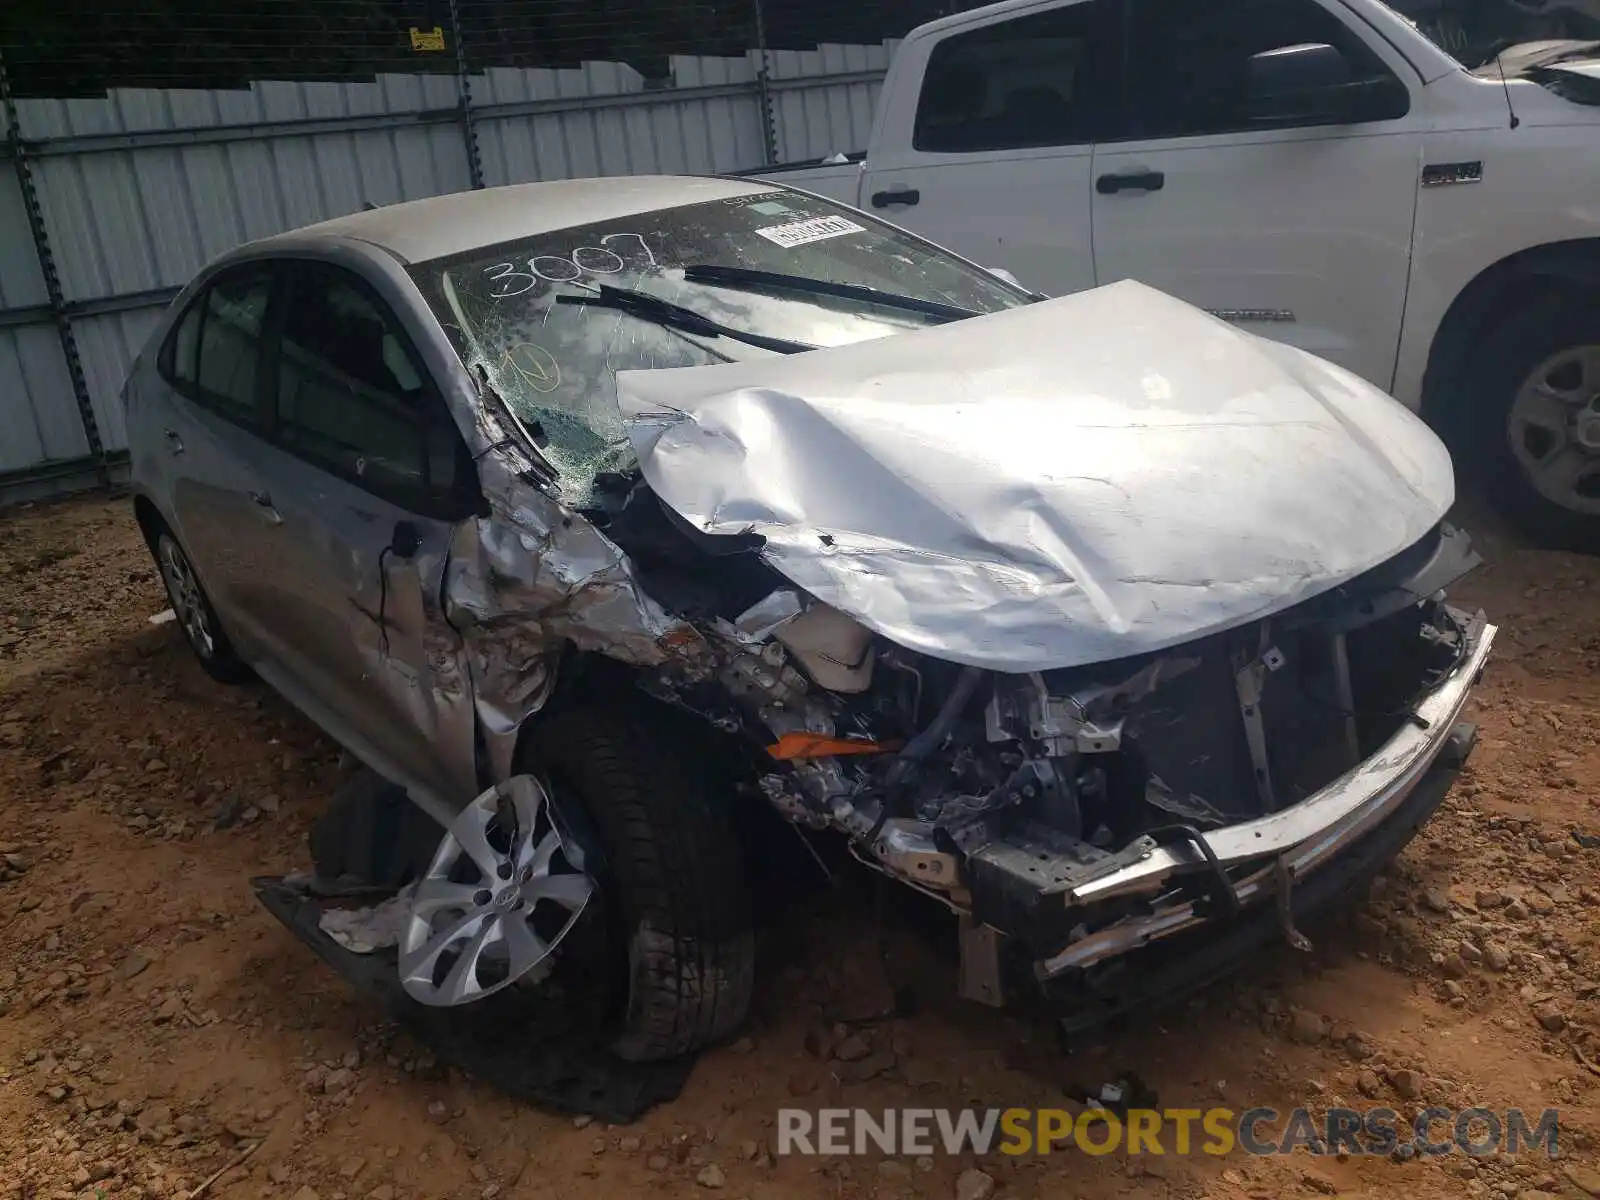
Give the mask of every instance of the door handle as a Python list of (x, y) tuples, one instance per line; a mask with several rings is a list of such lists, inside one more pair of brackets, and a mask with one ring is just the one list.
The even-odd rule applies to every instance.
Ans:
[(1145, 171), (1120, 174), (1108, 174), (1100, 176), (1096, 183), (1097, 191), (1103, 195), (1116, 194), (1125, 191), (1151, 192), (1160, 190), (1164, 187), (1165, 177), (1163, 172)]
[(871, 203), (876, 208), (883, 208), (893, 204), (900, 204), (910, 206), (918, 204), (920, 199), (920, 193), (918, 189), (904, 188), (895, 188), (873, 193), (871, 197)]
[(249, 495), (252, 502), (258, 509), (266, 520), (272, 524), (278, 524), (282, 522), (282, 518), (275, 506), (269, 493), (262, 491), (251, 491)]
[(163, 435), (167, 442), (170, 453), (175, 455), (184, 453), (184, 446), (180, 435), (176, 431), (170, 429), (163, 429)]

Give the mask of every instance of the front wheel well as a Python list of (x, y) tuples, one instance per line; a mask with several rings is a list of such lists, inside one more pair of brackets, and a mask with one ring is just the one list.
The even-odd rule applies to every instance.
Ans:
[(688, 707), (669, 702), (664, 691), (643, 686), (644, 676), (653, 669), (637, 667), (593, 651), (583, 651), (569, 644), (558, 665), (556, 685), (543, 706), (523, 723), (517, 734), (518, 747), (537, 738), (541, 727), (567, 712), (597, 708), (629, 713), (632, 718), (654, 728), (663, 738), (688, 749), (704, 764), (715, 762), (738, 775), (736, 764), (743, 761), (741, 740), (714, 727), (709, 719)]
[(1437, 429), (1445, 429), (1447, 421), (1460, 419), (1461, 409), (1452, 402), (1464, 372), (1470, 368), (1474, 350), (1503, 318), (1552, 293), (1568, 295), (1578, 302), (1600, 293), (1600, 238), (1569, 240), (1531, 248), (1507, 257), (1484, 269), (1460, 292), (1447, 311), (1434, 338), (1424, 376), (1421, 415)]

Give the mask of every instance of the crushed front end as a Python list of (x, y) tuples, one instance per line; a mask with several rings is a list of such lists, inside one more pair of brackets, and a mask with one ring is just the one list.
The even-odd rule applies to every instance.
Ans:
[(1036, 978), (1086, 1012), (1120, 1007), (1123, 998), (1146, 994), (1158, 972), (1128, 972), (1127, 959), (1155, 946), (1189, 946), (1210, 962), (1207, 945), (1249, 922), (1302, 945), (1295, 918), (1355, 864), (1387, 861), (1437, 805), (1475, 740), (1459, 718), (1496, 635), (1483, 616), (1450, 607), (1440, 589), (1477, 563), (1465, 534), (1443, 524), (1399, 556), (1332, 591), (1281, 613), (1160, 652), (1083, 667), (1014, 674), (952, 664), (890, 644), (835, 610), (782, 587), (731, 620), (707, 626), (725, 656), (721, 675), (673, 698), (703, 711), (708, 693), (726, 698), (713, 720), (764, 745), (760, 788), (792, 821), (845, 834), (860, 860), (943, 901), (963, 917), (963, 990), (974, 999), (1001, 1002), (1001, 954), (1031, 962)]
[(501, 553), (469, 577), (486, 681), (528, 682), (477, 693), (490, 756), (599, 658), (627, 669), (605, 675), (709, 722), (752, 766), (749, 785), (796, 825), (841, 834), (860, 861), (942, 902), (960, 918), (964, 994), (1000, 1004), (1016, 961), (1082, 1012), (1107, 1011), (1172, 971), (1135, 965), (1156, 948), (1214, 951), (1247, 925), (1304, 944), (1295, 920), (1331, 879), (1392, 854), (1437, 803), (1473, 738), (1457, 721), (1495, 636), (1482, 616), (1451, 609), (1442, 592), (1477, 562), (1466, 537), (1442, 521), (1454, 501), (1454, 471), (1443, 445), (1414, 415), (1347, 371), (1239, 331), (1136, 284), (824, 350), (716, 365), (617, 373), (628, 450), (604, 461), (573, 510), (529, 512), (525, 489), (486, 490), (508, 528)]

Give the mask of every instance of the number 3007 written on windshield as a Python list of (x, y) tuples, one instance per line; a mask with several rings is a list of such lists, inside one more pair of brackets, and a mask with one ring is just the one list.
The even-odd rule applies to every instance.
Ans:
[(501, 262), (484, 269), (484, 273), (492, 283), (488, 295), (494, 299), (506, 299), (532, 290), (542, 281), (552, 284), (576, 282), (586, 276), (602, 276), (618, 274), (631, 269), (635, 271), (652, 270), (658, 267), (653, 253), (642, 235), (630, 232), (617, 232), (599, 238), (599, 245), (577, 246), (566, 255), (546, 254), (536, 256), (523, 262)]

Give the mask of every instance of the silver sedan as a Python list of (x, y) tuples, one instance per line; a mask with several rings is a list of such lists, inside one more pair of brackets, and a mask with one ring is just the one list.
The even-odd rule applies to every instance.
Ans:
[[(450, 1007), (582, 969), (607, 979), (610, 1046), (625, 1059), (669, 1058), (726, 1035), (744, 1017), (754, 971), (747, 852), (735, 805), (773, 812), (958, 913), (964, 993), (992, 1004), (1025, 979), (1081, 1013), (1115, 1012), (1144, 998), (1127, 980), (1183, 980), (1251, 930), (1300, 942), (1296, 914), (1394, 853), (1439, 801), (1473, 744), (1458, 716), (1495, 635), (1483, 617), (1446, 606), (1439, 590), (1476, 562), (1466, 538), (1441, 520), (1454, 497), (1449, 457), (1419, 421), (1357, 379), (1131, 283), (1052, 301), (874, 217), (791, 188), (724, 179), (626, 178), (496, 188), (368, 211), (243, 246), (207, 267), (170, 308), (126, 385), (136, 512), (191, 648), (216, 680), (264, 679), (365, 763), (388, 787), (341, 798), (313, 836), (313, 893), (384, 898), (399, 979), (418, 1002)], [(1173, 947), (1179, 966), (1107, 970)]]

